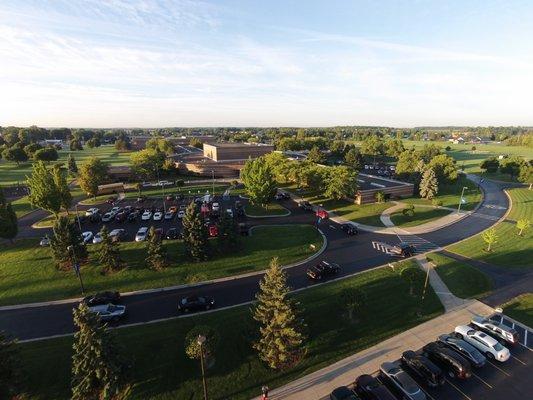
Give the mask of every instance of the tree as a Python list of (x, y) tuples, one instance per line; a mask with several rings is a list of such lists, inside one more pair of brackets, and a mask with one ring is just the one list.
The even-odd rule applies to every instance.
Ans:
[(120, 151), (126, 151), (131, 149), (131, 145), (130, 141), (125, 138), (121, 138), (121, 139), (116, 140), (114, 144), (116, 149)]
[(209, 253), (208, 233), (201, 216), (194, 202), (191, 202), (187, 208), (182, 222), (183, 226), (183, 238), (185, 250), (185, 255), (190, 259), (197, 261), (207, 260)]
[(58, 153), (56, 149), (52, 147), (48, 147), (37, 150), (34, 154), (33, 157), (35, 160), (47, 162), (56, 161), (59, 157)]
[(292, 162), (288, 160), (285, 156), (279, 153), (273, 152), (263, 156), (275, 180), (279, 183), (283, 183), (288, 181), (287, 176), (288, 169), (290, 168), (289, 166)]
[(326, 197), (339, 200), (348, 197), (353, 197), (357, 189), (357, 173), (352, 169), (345, 166), (330, 167), (328, 171), (329, 178), (326, 183), (326, 189), (324, 193)]
[(451, 156), (444, 154), (440, 154), (435, 156), (427, 163), (427, 167), (433, 169), (439, 183), (448, 182), (452, 182), (456, 180), (458, 176), (458, 172), (453, 158)]
[(258, 351), (260, 359), (264, 361), (271, 369), (283, 369), (288, 368), (295, 364), (303, 354), (302, 346), (305, 339), (302, 331), (303, 327), (297, 315), (296, 304), (293, 299), (289, 298), (289, 288), (286, 283), (287, 277), (279, 265), (276, 257), (271, 262), (269, 268), (260, 282), (260, 289), (256, 296), (257, 304), (253, 310), (253, 318), (259, 323), (260, 339), (254, 344), (254, 348)]
[(69, 175), (74, 176), (76, 176), (78, 172), (78, 169), (77, 164), (73, 155), (71, 154), (69, 154), (67, 163), (67, 167)]
[(380, 190), (381, 191), (376, 192), (375, 195), (375, 199), (377, 203), (384, 203), (385, 201), (385, 196), (384, 192)]
[(405, 148), (403, 144), (403, 141), (399, 139), (391, 139), (386, 141), (384, 146), (385, 148), (385, 153), (389, 156), (397, 158), (405, 151)]
[(72, 362), (72, 376), (71, 380), (72, 400), (107, 400), (124, 398), (123, 394), (127, 390), (125, 384), (128, 370), (127, 365), (123, 358), (113, 331), (106, 329), (106, 325), (102, 324), (98, 316), (90, 311), (85, 304), (81, 303), (73, 311), (74, 323), (77, 328), (74, 338)]
[(515, 156), (513, 157), (507, 158), (502, 160), (500, 164), (500, 172), (510, 175), (512, 177), (514, 177), (518, 175), (522, 166), (525, 163), (523, 159), (519, 157)]
[(518, 235), (521, 236), (522, 236), (523, 232), (529, 228), (531, 224), (531, 222), (526, 218), (522, 218), (516, 222), (516, 226), (519, 231)]
[(71, 141), (70, 139), (69, 147), (71, 151), (79, 151), (83, 150), (83, 147), (80, 139), (72, 139)]
[(309, 152), (307, 156), (307, 160), (314, 163), (319, 164), (321, 164), (325, 162), (325, 157), (317, 146), (313, 146)]
[(11, 203), (7, 202), (4, 195), (2, 188), (0, 186), (0, 238), (7, 239), (12, 243), (14, 239), (18, 233), (18, 222), (17, 218), (16, 213), (13, 209)]
[(401, 277), (406, 280), (409, 284), (409, 292), (411, 296), (415, 295), (417, 290), (420, 290), (423, 284), (423, 275), (419, 269), (412, 267), (405, 267), (401, 272)]
[(363, 159), (361, 155), (357, 150), (356, 148), (352, 148), (346, 152), (344, 159), (346, 164), (350, 167), (357, 171), (358, 171), (362, 168), (363, 164)]
[(52, 256), (57, 268), (61, 270), (69, 270), (73, 265), (75, 261), (80, 262), (86, 259), (88, 255), (86, 247), (76, 226), (65, 216), (60, 216), (55, 222), (53, 228), (53, 234), (50, 240), (50, 245), (52, 252)]
[(376, 156), (382, 154), (383, 150), (383, 142), (380, 137), (374, 134), (369, 136), (362, 142), (361, 147), (361, 153), (366, 155), (373, 156), (375, 165), (376, 160)]
[(159, 235), (155, 232), (155, 228), (152, 226), (149, 231), (148, 239), (147, 252), (146, 262), (149, 268), (154, 270), (159, 271), (163, 269), (167, 266), (167, 257), (166, 250), (162, 243), (161, 235)]
[(330, 150), (332, 154), (338, 157), (341, 157), (343, 154), (345, 149), (345, 145), (344, 141), (340, 140), (337, 140), (333, 141), (330, 147)]
[(52, 170), (54, 182), (59, 192), (61, 206), (67, 213), (72, 204), (72, 196), (66, 180), (66, 175), (59, 164), (55, 164)]
[(169, 140), (162, 138), (153, 138), (149, 140), (148, 140), (145, 145), (147, 149), (152, 149), (169, 155), (174, 153), (175, 149), (174, 150), (174, 146)]
[(22, 148), (14, 146), (14, 147), (9, 148), (5, 149), (2, 153), (2, 157), (7, 161), (14, 162), (19, 166), (20, 162), (24, 162), (28, 160), (28, 156)]
[(2, 331), (0, 331), (0, 399), (16, 399), (21, 393), (21, 384), (22, 378), (20, 358), (16, 345), (16, 341), (11, 339)]
[(395, 174), (401, 179), (412, 179), (414, 174), (416, 173), (416, 166), (420, 163), (421, 159), (420, 155), (415, 150), (411, 149), (412, 150), (407, 150), (400, 154), (396, 167)]
[(259, 204), (264, 205), (270, 202), (275, 193), (277, 185), (270, 167), (263, 156), (253, 160), (248, 160), (245, 164), (241, 172), (241, 179), (245, 187), (246, 192), (253, 204)]
[(109, 235), (109, 232), (105, 224), (100, 232), (102, 239), (100, 247), (99, 261), (103, 268), (104, 273), (108, 273), (115, 272), (119, 270), (123, 267), (118, 245), (118, 242), (113, 240)]
[(86, 142), (86, 145), (90, 148), (100, 147), (101, 145), (100, 139), (98, 137), (94, 137), (90, 139)]
[(434, 144), (427, 144), (423, 146), (423, 148), (418, 151), (419, 157), (425, 161), (427, 163), (429, 163), (433, 158), (438, 156), (441, 155), (441, 148), (438, 146)]
[(196, 148), (202, 149), (203, 147), (203, 142), (199, 139), (195, 137), (192, 137), (189, 142), (189, 145)]
[(489, 252), (491, 251), (491, 248), (493, 244), (497, 243), (498, 239), (498, 236), (494, 227), (493, 227), (486, 230), (482, 233), (482, 238), (487, 245), (487, 247), (486, 251)]
[(236, 249), (239, 245), (239, 236), (237, 235), (237, 231), (235, 222), (233, 218), (229, 216), (227, 212), (223, 212), (218, 227), (218, 235), (217, 242), (220, 253), (225, 254), (232, 250)]
[(57, 186), (52, 173), (46, 166), (43, 161), (38, 161), (33, 164), (31, 176), (27, 178), (27, 183), (30, 193), (28, 197), (31, 204), (42, 209), (51, 212), (56, 218), (59, 212), (62, 204), (62, 197), (61, 192)]
[(341, 291), (339, 298), (341, 307), (347, 312), (348, 319), (351, 321), (354, 321), (354, 314), (357, 314), (361, 312), (366, 303), (366, 296), (364, 292), (356, 288), (346, 288)]
[(480, 166), (481, 169), (484, 170), (489, 173), (495, 173), (498, 169), (500, 164), (498, 159), (494, 157), (490, 157), (490, 158), (483, 160)]
[(32, 158), (36, 151), (37, 151), (43, 148), (40, 144), (34, 142), (29, 144), (24, 147), (24, 152), (27, 154), (28, 158)]
[(435, 173), (432, 168), (428, 168), (423, 172), (419, 190), (420, 190), (420, 197), (430, 200), (434, 199), (438, 192), (438, 181)]
[(185, 352), (190, 359), (199, 360), (201, 355), (200, 345), (198, 343), (198, 336), (201, 335), (205, 336), (206, 340), (202, 346), (204, 359), (209, 359), (214, 357), (214, 353), (219, 340), (217, 333), (212, 327), (204, 325), (197, 325), (186, 334), (185, 341)]
[(525, 163), (520, 167), (518, 179), (521, 183), (529, 184), (529, 190), (531, 190), (533, 185), (533, 166), (530, 161), (529, 163)]
[(132, 153), (130, 157), (130, 161), (133, 169), (136, 174), (146, 179), (152, 179), (157, 177), (158, 171), (161, 171), (163, 167), (166, 158), (165, 153), (159, 151), (155, 149), (147, 149)]
[(475, 152), (477, 148), (475, 147), (477, 146), (472, 146), (471, 148), (472, 152)]
[(79, 171), (78, 179), (78, 183), (81, 189), (85, 191), (89, 195), (95, 198), (98, 193), (98, 186), (104, 183), (107, 178), (108, 168), (107, 164), (103, 162), (99, 159), (95, 157), (93, 157), (82, 165)]

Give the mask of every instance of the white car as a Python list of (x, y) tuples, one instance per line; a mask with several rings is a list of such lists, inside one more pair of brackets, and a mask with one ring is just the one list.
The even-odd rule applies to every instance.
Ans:
[(109, 212), (113, 214), (114, 215), (115, 215), (120, 211), (120, 207), (114, 206), (116, 207), (111, 208), (111, 210)]
[(125, 229), (114, 229), (109, 233), (109, 237), (110, 237), (112, 241), (120, 241), (122, 237), (123, 237), (125, 233)]
[(146, 220), (150, 220), (152, 216), (152, 212), (149, 210), (145, 210), (142, 215), (141, 218), (141, 220), (146, 221)]
[(126, 314), (126, 306), (122, 305), (106, 304), (108, 305), (100, 305), (89, 307), (89, 311), (98, 315), (103, 322), (110, 321), (117, 321)]
[(93, 215), (94, 214), (99, 213), (99, 209), (94, 207), (92, 208), (90, 208), (85, 211), (85, 215), (88, 216), (88, 217)]
[(214, 202), (212, 205), (212, 211), (218, 212), (220, 209), (220, 207), (218, 202)]
[(106, 213), (102, 216), (102, 222), (109, 222), (114, 219), (114, 214), (110, 212)]
[(471, 324), (475, 326), (475, 328), (485, 332), (494, 337), (498, 339), (503, 339), (507, 343), (512, 345), (516, 345), (520, 340), (520, 336), (516, 330), (512, 328), (505, 325), (480, 316), (476, 316), (471, 319)]
[(234, 214), (233, 216), (233, 211), (232, 209), (228, 209), (227, 208), (226, 213), (230, 218), (233, 218)]
[(141, 227), (138, 231), (135, 237), (135, 241), (138, 242), (145, 241), (147, 237), (148, 233), (148, 227)]
[(158, 211), (153, 214), (153, 219), (154, 221), (158, 221), (162, 220), (163, 214), (163, 213)]
[(164, 216), (164, 219), (167, 220), (171, 220), (174, 216), (174, 212), (172, 211), (167, 211)]
[(84, 243), (87, 243), (85, 244), (92, 242), (93, 236), (94, 236), (92, 232), (90, 231), (86, 231), (81, 234)]
[(181, 210), (180, 210), (177, 215), (177, 217), (181, 219), (182, 218), (185, 216), (185, 211)]
[(92, 243), (95, 244), (102, 242), (102, 240), (103, 240), (100, 232), (99, 232), (95, 235), (94, 236), (92, 240)]
[(469, 326), (465, 325), (460, 325), (455, 328), (455, 333), (459, 337), (478, 349), (490, 359), (494, 359), (501, 362), (507, 361), (510, 357), (510, 353), (508, 349), (502, 345), (495, 339), (483, 332), (476, 330)]
[(45, 247), (50, 245), (50, 238), (47, 236), (46, 236), (42, 238), (39, 243), (40, 246)]

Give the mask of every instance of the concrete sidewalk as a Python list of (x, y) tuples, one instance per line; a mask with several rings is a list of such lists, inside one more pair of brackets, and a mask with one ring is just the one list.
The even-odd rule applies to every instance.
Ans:
[(415, 350), (434, 340), (441, 334), (451, 332), (457, 325), (467, 323), (475, 315), (487, 316), (495, 312), (492, 308), (476, 300), (468, 300), (468, 301), (447, 313), (417, 326), (367, 349), (339, 361), (327, 367), (305, 376), (282, 387), (271, 391), (269, 398), (273, 400), (317, 400), (328, 396), (333, 389), (339, 386), (352, 384), (359, 375), (372, 373), (378, 370), (381, 363), (398, 359), (404, 351), (411, 349)]

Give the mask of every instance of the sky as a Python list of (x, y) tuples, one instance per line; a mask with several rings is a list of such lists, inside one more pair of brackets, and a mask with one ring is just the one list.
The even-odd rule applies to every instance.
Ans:
[(279, 126), (377, 125), (401, 127), (457, 125), (533, 125), (533, 1), (503, 1), (347, 0), (343, 1), (287, 0), (219, 0), (215, 1), (167, 0), (0, 0), (0, 125), (60, 127)]

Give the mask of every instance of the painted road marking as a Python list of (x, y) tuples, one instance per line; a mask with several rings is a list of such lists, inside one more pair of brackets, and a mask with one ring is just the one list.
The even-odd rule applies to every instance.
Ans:
[(527, 365), (526, 363), (516, 357), (512, 355), (511, 356), (511, 357), (519, 362), (525, 366)]
[(373, 248), (386, 254), (392, 254), (392, 246), (386, 243), (382, 242), (380, 242), (372, 241), (372, 244)]
[(471, 400), (473, 399), (467, 395), (460, 389), (455, 385), (447, 379), (446, 380), (447, 382), (460, 393), (461, 393), (466, 399)]
[(476, 377), (478, 379), (488, 387), (491, 389), (493, 389), (493, 386), (492, 386), (487, 382), (483, 379), (474, 373), (472, 371), (472, 375)]
[(492, 362), (488, 360), (489, 364), (490, 364), (504, 374), (509, 377), (511, 376), (511, 375), (502, 369), (500, 368)]
[(335, 230), (338, 229), (334, 226), (330, 224), (329, 227), (330, 228)]

